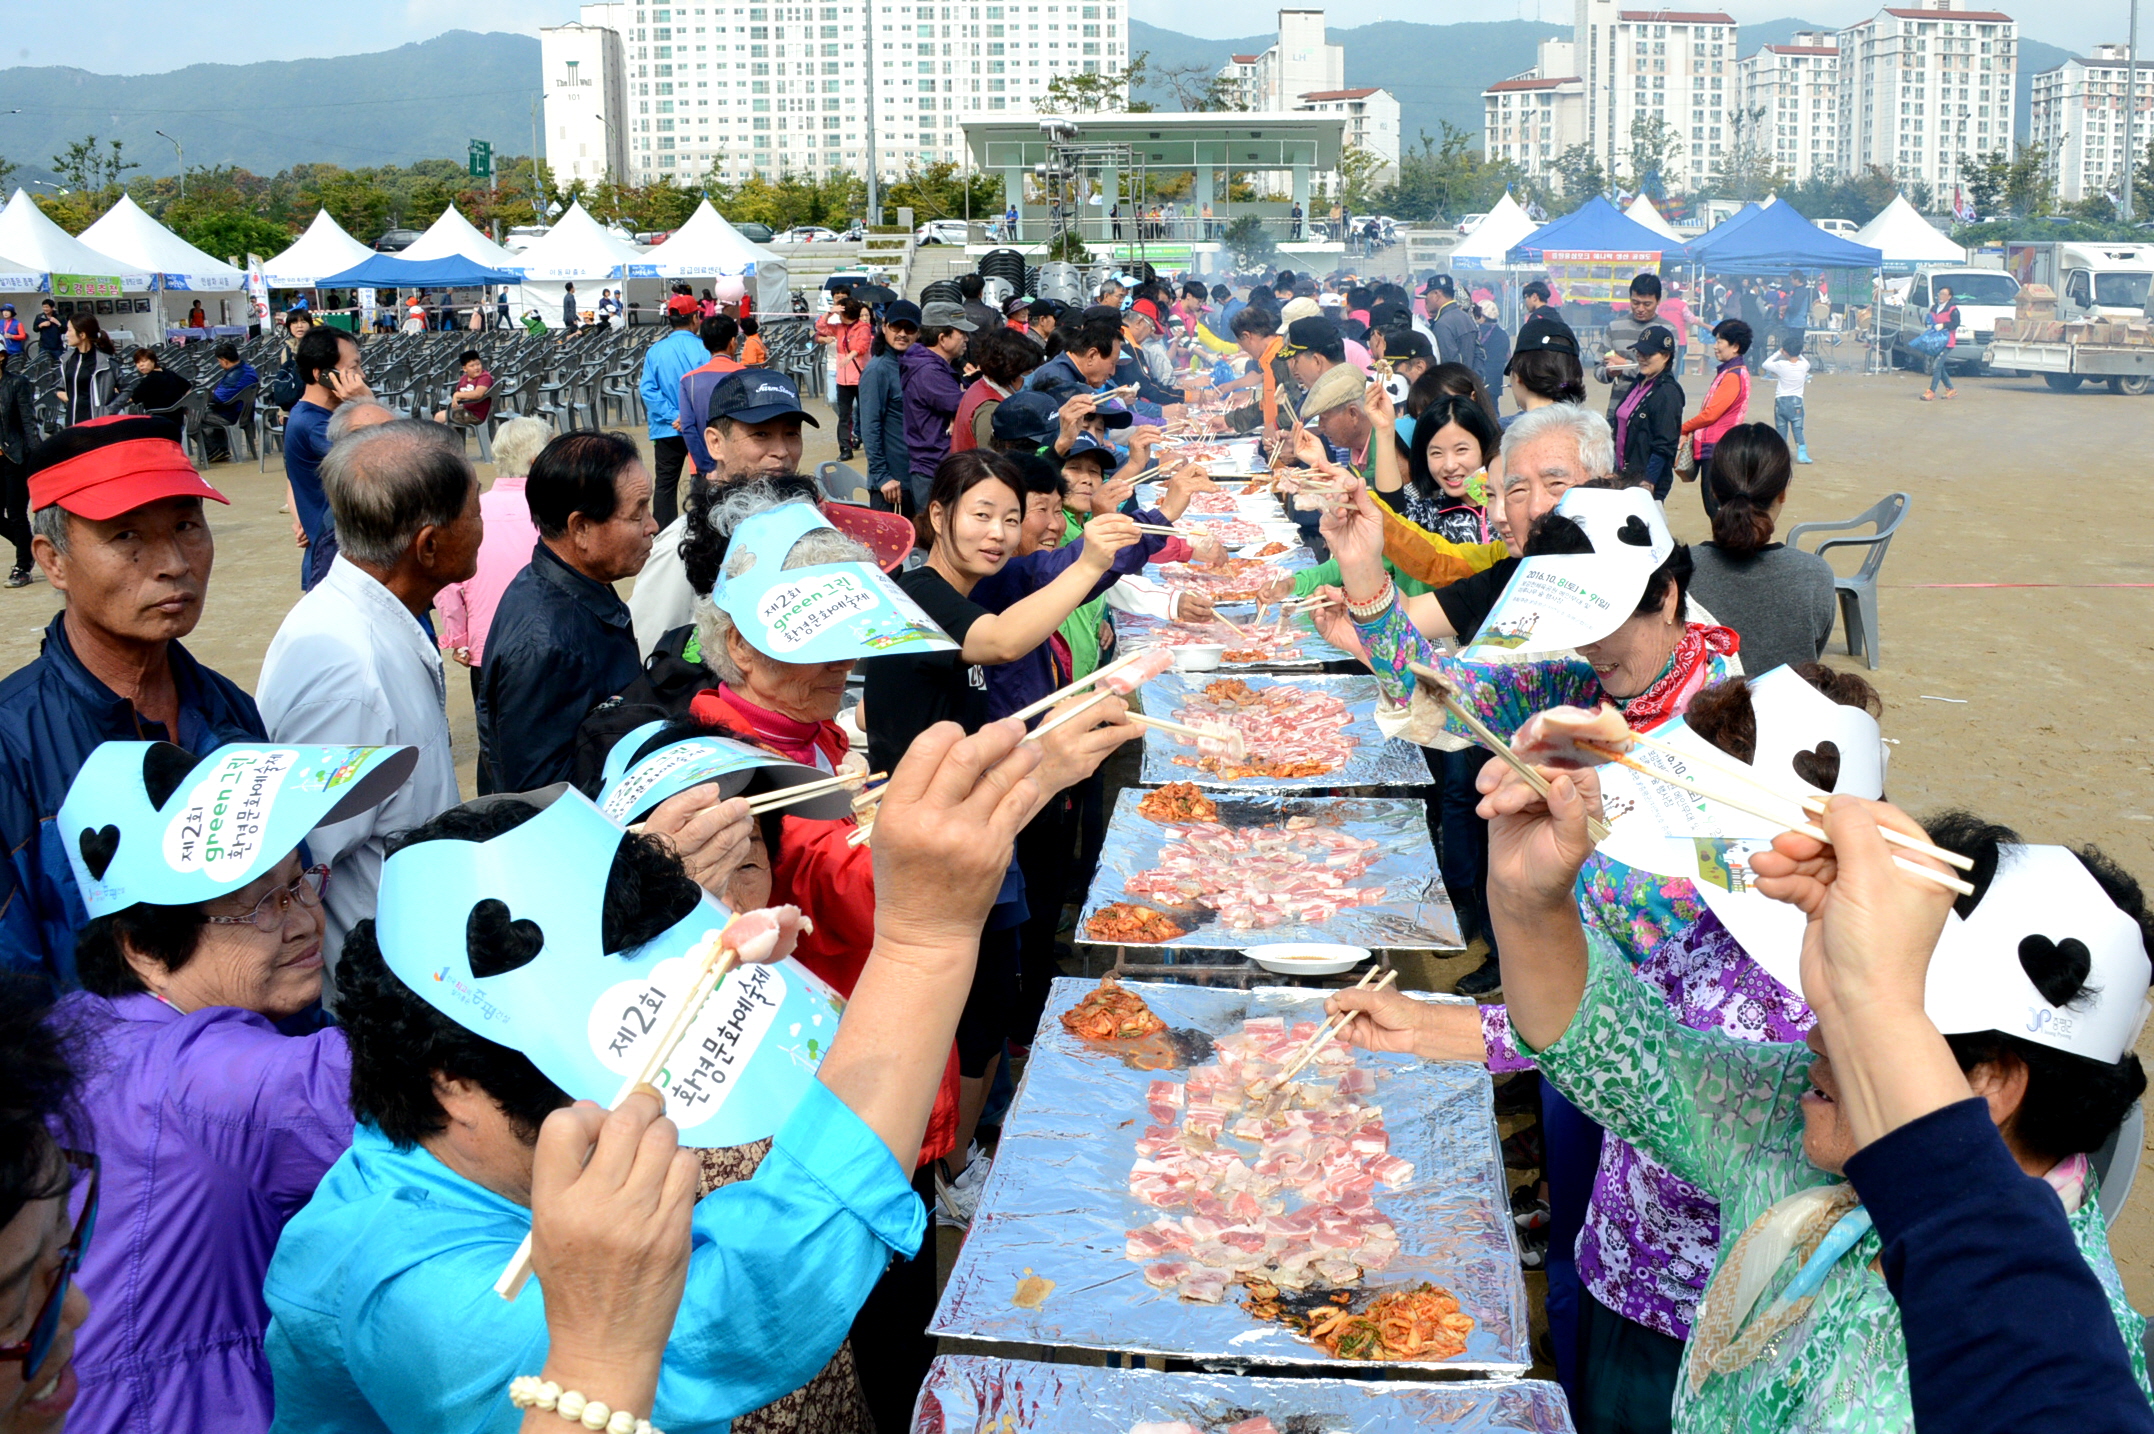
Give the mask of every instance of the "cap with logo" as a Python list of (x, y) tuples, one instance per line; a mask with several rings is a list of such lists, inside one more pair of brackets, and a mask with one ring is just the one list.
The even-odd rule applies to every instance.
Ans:
[(999, 441), (1035, 447), (1052, 442), (1059, 431), (1059, 399), (1051, 394), (1036, 390), (1022, 390), (1012, 394), (996, 406), (991, 421), (993, 437)]
[(1514, 345), (1514, 356), (1536, 349), (1548, 349), (1566, 352), (1576, 355), (1580, 352), (1575, 333), (1559, 319), (1544, 317), (1546, 310), (1536, 310), (1521, 326)]
[(922, 311), (921, 327), (954, 328), (964, 332), (974, 332), (978, 326), (960, 304), (947, 301), (935, 301), (927, 304)]
[(1646, 328), (1639, 336), (1635, 344), (1635, 351), (1640, 359), (1653, 355), (1672, 355), (1675, 348), (1674, 335), (1668, 330), (1657, 325)]
[(1283, 352), (1289, 356), (1304, 352), (1318, 352), (1335, 361), (1344, 361), (1344, 338), (1336, 322), (1321, 315), (1294, 319), (1287, 329), (1287, 344)]
[(738, 423), (759, 423), (782, 417), (797, 417), (811, 426), (820, 427), (819, 423), (802, 407), (797, 386), (790, 377), (774, 370), (756, 368), (740, 370), (728, 375), (712, 390), (706, 417), (712, 424), (723, 418)]
[(884, 305), (882, 311), (882, 322), (886, 324), (907, 324), (916, 328), (921, 325), (922, 317), (919, 306), (908, 300), (898, 299)]
[(180, 442), (181, 429), (168, 420), (146, 416), (118, 415), (93, 419), (65, 428), (29, 452), (26, 463), (30, 505), (33, 510), (55, 505), (86, 520), (105, 520), (163, 498), (184, 497), (230, 502), (195, 469)]
[(1384, 334), (1386, 359), (1394, 363), (1414, 359), (1434, 360), (1436, 355), (1428, 337), (1417, 330), (1407, 329), (1403, 331), (1387, 329)]
[(1430, 278), (1427, 287), (1448, 297), (1455, 297), (1456, 290), (1454, 280), (1449, 274), (1437, 273)]
[(1103, 474), (1110, 471), (1119, 464), (1119, 456), (1115, 447), (1089, 432), (1080, 432), (1073, 441), (1070, 450), (1064, 456), (1064, 462), (1087, 455), (1097, 455)]

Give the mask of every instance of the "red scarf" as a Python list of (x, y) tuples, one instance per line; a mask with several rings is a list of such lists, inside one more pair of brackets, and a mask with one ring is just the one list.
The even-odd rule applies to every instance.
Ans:
[(1643, 693), (1618, 703), (1629, 725), (1635, 730), (1649, 730), (1686, 711), (1695, 695), (1715, 678), (1711, 658), (1733, 656), (1739, 649), (1740, 638), (1733, 629), (1690, 622), (1685, 627), (1666, 670)]
[(789, 718), (754, 703), (723, 683), (716, 689), (705, 689), (693, 699), (689, 715), (703, 725), (723, 728), (747, 741), (801, 764), (834, 771), (849, 750), (845, 733), (833, 722), (806, 722)]

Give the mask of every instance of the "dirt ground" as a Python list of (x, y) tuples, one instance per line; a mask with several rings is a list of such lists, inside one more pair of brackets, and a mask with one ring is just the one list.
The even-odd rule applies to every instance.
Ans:
[[(1957, 401), (1922, 404), (1918, 375), (1817, 377), (1809, 387), (1808, 442), (1815, 466), (1798, 468), (1785, 522), (1851, 518), (1891, 491), (1908, 491), (1914, 503), (1881, 575), (1882, 666), (1870, 676), (1888, 703), (1884, 730), (1895, 742), (1888, 788), (1915, 815), (1960, 805), (2016, 827), (2031, 840), (2098, 844), (2143, 879), (2154, 883), (2154, 734), (2140, 734), (2133, 714), (2154, 663), (2154, 515), (2140, 498), (2116, 494), (2154, 449), (2154, 397), (2051, 393), (2035, 379), (1963, 379)], [(217, 466), (210, 479), (234, 501), (211, 515), (219, 553), (205, 617), (188, 645), (197, 657), (251, 688), (268, 642), (299, 589), (279, 463), (264, 473), (252, 462)], [(2110, 1236), (2136, 1306), (2154, 1310), (2154, 1182), (2138, 1189)], [(21, 591), (0, 591), (0, 672), (29, 661), (57, 604), (42, 580)], [(468, 683), (453, 672), (447, 690), (465, 790), (471, 791), (472, 715)], [(1679, 540), (1708, 536), (1696, 486), (1678, 486), (1667, 507)], [(815, 401), (825, 429), (809, 431), (807, 466), (836, 456), (828, 413)], [(1771, 384), (1756, 386), (1750, 416), (1770, 421)], [(1825, 660), (1849, 663), (1837, 636)], [(1685, 378), (1694, 408), (1704, 380)], [(2140, 1047), (2154, 1064), (2154, 1033)]]

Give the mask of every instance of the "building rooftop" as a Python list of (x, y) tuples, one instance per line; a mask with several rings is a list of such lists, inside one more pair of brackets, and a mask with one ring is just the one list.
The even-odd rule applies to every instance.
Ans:
[(963, 128), (974, 161), (987, 168), (1030, 167), (1047, 159), (1050, 146), (1040, 127), (1044, 120), (1079, 127), (1071, 142), (1078, 146), (1129, 145), (1141, 161), (1157, 168), (1194, 168), (1201, 151), (1204, 162), (1242, 168), (1285, 169), (1301, 163), (1322, 171), (1336, 168), (1345, 136), (1346, 116), (1301, 112), (1117, 112), (1071, 115), (1013, 114), (965, 118)]
[(1761, 48), (1777, 54), (1804, 56), (1837, 56), (1840, 52), (1837, 47), (1822, 47), (1779, 45), (1769, 45)]
[(1259, 58), (1258, 54), (1245, 55), (1237, 54), (1230, 56), (1231, 62), (1238, 64), (1255, 64)]
[(1330, 91), (1306, 92), (1299, 97), (1303, 102), (1332, 101), (1363, 99), (1379, 92), (1378, 87), (1365, 87)]
[(1641, 11), (1619, 11), (1619, 20), (1629, 22), (1699, 24), (1732, 26), (1737, 23), (1732, 16), (1721, 12)]
[(1905, 9), (1887, 7), (1885, 13), (1902, 19), (1942, 19), (1954, 21), (1999, 22), (2010, 23), (2015, 18), (2002, 12), (1953, 10)]
[(1580, 77), (1560, 77), (1505, 80), (1488, 86), (1482, 93), (1529, 91), (1553, 89), (1565, 84), (1583, 83)]

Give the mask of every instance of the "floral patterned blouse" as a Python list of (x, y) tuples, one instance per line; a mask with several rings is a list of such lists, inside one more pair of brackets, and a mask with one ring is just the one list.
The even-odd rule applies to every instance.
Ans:
[[(1688, 1029), (1679, 1010), (1646, 985), (1598, 923), (1588, 923), (1589, 976), (1578, 1012), (1560, 1039), (1536, 1055), (1543, 1076), (1595, 1121), (1719, 1205), (1727, 1229), (1744, 1230), (1781, 1198), (1836, 1179), (1805, 1159), (1800, 1098), (1809, 1087), (1810, 1052), (1800, 1045), (1731, 1040), (1725, 1032)], [(1912, 1429), (1906, 1350), (1897, 1304), (1876, 1264), (1882, 1243), (1873, 1229), (1830, 1269), (1809, 1311), (1744, 1368), (1710, 1376), (1692, 1393), (1687, 1352), (1672, 1411), (1676, 1434), (1814, 1434), (1901, 1434)], [(2142, 1317), (2130, 1306), (2110, 1252), (2096, 1194), (2092, 1189), (2069, 1220), (2083, 1256), (2106, 1291), (2141, 1389), (2148, 1389)], [(1773, 1273), (1755, 1308), (1766, 1309), (1799, 1267), (1791, 1257)], [(1717, 1255), (1708, 1247), (1693, 1257), (1710, 1264)]]

